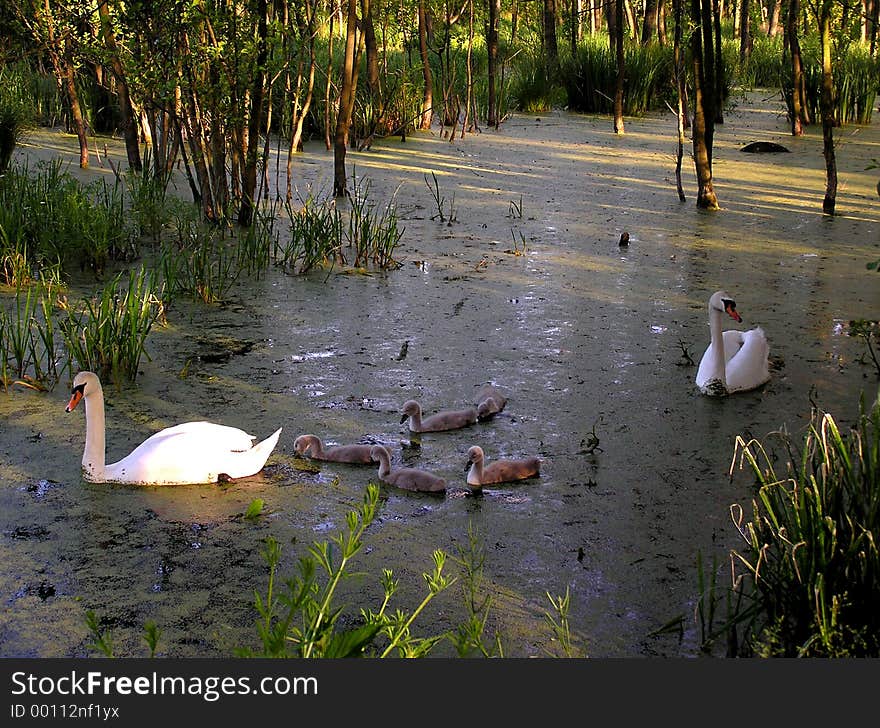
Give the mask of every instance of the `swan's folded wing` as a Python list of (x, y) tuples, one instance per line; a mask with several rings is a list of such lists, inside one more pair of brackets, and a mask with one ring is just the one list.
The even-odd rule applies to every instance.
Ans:
[(743, 333), (743, 344), (738, 353), (728, 362), (727, 371), (727, 383), (729, 391), (749, 390), (762, 385), (770, 379), (769, 364), (769, 345), (762, 329), (756, 328)]
[(223, 449), (233, 451), (243, 451), (251, 448), (256, 438), (244, 431), (237, 428), (204, 421), (193, 421), (170, 427), (156, 433), (142, 443), (145, 444), (183, 437), (194, 446), (203, 441), (212, 449)]

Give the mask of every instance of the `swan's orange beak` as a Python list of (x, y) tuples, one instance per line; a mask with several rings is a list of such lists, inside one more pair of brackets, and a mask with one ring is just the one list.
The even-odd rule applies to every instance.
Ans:
[(742, 323), (742, 319), (737, 311), (734, 303), (730, 302), (726, 304), (725, 309), (729, 316), (738, 322)]
[(66, 408), (66, 412), (72, 412), (79, 403), (83, 398), (84, 394), (82, 386), (74, 388), (72, 392), (70, 399)]

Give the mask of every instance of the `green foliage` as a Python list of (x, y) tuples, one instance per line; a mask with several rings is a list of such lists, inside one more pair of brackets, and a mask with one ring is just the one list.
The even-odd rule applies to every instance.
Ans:
[[(836, 119), (841, 123), (870, 124), (880, 76), (880, 58), (871, 56), (867, 48), (859, 43), (840, 43), (833, 46), (832, 67), (835, 91), (834, 107)], [(812, 34), (801, 40), (807, 108), (811, 118), (815, 120), (820, 119), (820, 104), (822, 69), (821, 62), (821, 51), (818, 36)], [(789, 114), (792, 108), (791, 100), (792, 86), (790, 65), (785, 65), (781, 83)]]
[(264, 506), (264, 501), (258, 497), (252, 500), (244, 514), (244, 518), (250, 520), (255, 520), (262, 514)]
[(288, 233), (285, 240), (276, 241), (273, 254), (274, 262), (287, 272), (296, 275), (305, 274), (320, 266), (327, 264), (333, 265), (338, 258), (342, 242), (342, 223), (338, 210), (331, 199), (321, 202), (310, 196), (301, 201), (301, 207), (296, 210), (290, 202), (285, 203), (286, 214), (289, 220)]
[(107, 283), (96, 297), (83, 300), (81, 307), (68, 307), (66, 319), (61, 320), (61, 327), (70, 357), (78, 369), (95, 371), (101, 379), (117, 381), (124, 379), (132, 381), (136, 378), (141, 357), (145, 352), (145, 339), (162, 312), (162, 292), (154, 273), (143, 269), (128, 272), (127, 284), (123, 284), (124, 273), (119, 273), (114, 279)]
[[(350, 576), (350, 562), (362, 550), (364, 533), (375, 518), (379, 496), (379, 487), (372, 483), (367, 486), (362, 505), (347, 515), (345, 529), (329, 541), (315, 542), (299, 560), (297, 574), (286, 581), (282, 589), (277, 589), (277, 570), (282, 556), (280, 544), (273, 538), (267, 539), (264, 555), (269, 567), (269, 576), (265, 596), (255, 591), (255, 605), (260, 617), (257, 623), (257, 631), (263, 647), (258, 656), (269, 657), (335, 658), (361, 656), (386, 657), (393, 655), (412, 657), (427, 655), (444, 636), (416, 637), (411, 632), (413, 623), (431, 601), (454, 582), (443, 574), (446, 557), (442, 550), (433, 552), (434, 568), (424, 574), (428, 593), (413, 611), (391, 610), (390, 601), (398, 586), (390, 570), (383, 571), (382, 582), (385, 596), (377, 611), (361, 608), (359, 625), (348, 630), (341, 626), (342, 607), (336, 604), (338, 586)], [(243, 650), (241, 655), (251, 655), (251, 651)]]
[(36, 111), (29, 85), (30, 71), (25, 64), (20, 63), (0, 68), (0, 176), (7, 171), (15, 148), (34, 124)]
[(102, 629), (99, 618), (93, 610), (88, 610), (85, 615), (86, 624), (92, 636), (92, 647), (100, 652), (106, 657), (113, 658), (114, 654), (112, 640), (112, 636), (109, 630)]
[(733, 467), (747, 465), (757, 479), (758, 491), (752, 503), (752, 519), (746, 522), (742, 507), (733, 504), (731, 514), (746, 547), (731, 553), (733, 579), (726, 623), (716, 634), (732, 634), (737, 627), (740, 641), (727, 650), (764, 656), (880, 657), (880, 567), (880, 400), (875, 400), (867, 412), (862, 402), (858, 419), (847, 435), (841, 433), (832, 415), (815, 412), (800, 449), (794, 446), (786, 433), (779, 433), (785, 453), (784, 472), (777, 473), (773, 458), (759, 441), (737, 438)]
[[(22, 278), (56, 278), (58, 270), (69, 270), (75, 267), (92, 269), (97, 273), (102, 272), (110, 258), (130, 258), (134, 253), (120, 186), (111, 186), (102, 180), (90, 186), (82, 186), (68, 173), (62, 170), (62, 162), (57, 159), (47, 163), (38, 163), (34, 175), (26, 167), (21, 169), (14, 167), (0, 178), (0, 259), (3, 263), (2, 273), (8, 283), (23, 283)], [(9, 278), (10, 270), (18, 277), (15, 281)]]
[[(616, 56), (610, 50), (607, 35), (595, 34), (586, 38), (579, 45), (576, 57), (568, 58), (563, 68), (569, 107), (580, 112), (612, 114), (617, 74)], [(652, 110), (662, 108), (672, 89), (672, 48), (654, 44), (642, 45), (637, 43), (627, 42), (624, 49), (625, 77), (623, 106), (625, 115), (640, 115)]]
[(468, 618), (449, 636), (459, 657), (469, 657), (476, 654), (485, 657), (503, 657), (504, 653), (500, 635), (496, 632), (487, 645), (486, 631), (493, 600), (491, 590), (485, 586), (484, 568), (486, 557), (485, 545), (473, 526), (469, 523), (467, 544), (460, 546), (455, 560), (461, 571), (462, 593)]
[[(540, 54), (526, 53), (518, 56), (515, 66), (511, 70), (511, 75), (508, 90), (511, 105), (520, 111), (527, 113), (543, 113), (566, 104), (566, 89), (555, 79), (548, 76), (545, 60)], [(568, 100), (572, 105), (570, 96)]]
[(786, 69), (783, 45), (783, 38), (781, 34), (773, 37), (758, 33), (753, 39), (753, 45), (745, 63), (740, 64), (739, 47), (739, 40), (724, 40), (723, 45), (723, 50), (725, 61), (731, 63), (730, 67), (736, 69), (736, 81), (741, 86), (750, 88), (759, 87), (767, 87), (776, 88), (782, 85), (783, 80), (791, 73)]
[(210, 304), (223, 300), (235, 282), (240, 272), (236, 265), (237, 253), (224, 241), (221, 228), (209, 224), (184, 211), (179, 211), (175, 218), (175, 239), (163, 243), (158, 265), (164, 282), (164, 293), (170, 299), (179, 294)]
[(16, 289), (12, 310), (8, 313), (0, 308), (0, 380), (5, 388), (13, 379), (23, 384), (40, 389), (49, 388), (57, 382), (63, 370), (59, 365), (61, 354), (55, 335), (55, 327), (53, 316), (55, 294), (51, 285), (46, 287), (34, 286)]

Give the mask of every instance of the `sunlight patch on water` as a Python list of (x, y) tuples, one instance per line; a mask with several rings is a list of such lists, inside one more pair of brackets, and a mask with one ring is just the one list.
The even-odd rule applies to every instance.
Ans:
[(304, 354), (291, 356), (291, 361), (296, 362), (300, 362), (310, 360), (331, 358), (338, 353), (334, 351), (320, 351), (318, 352), (308, 352)]

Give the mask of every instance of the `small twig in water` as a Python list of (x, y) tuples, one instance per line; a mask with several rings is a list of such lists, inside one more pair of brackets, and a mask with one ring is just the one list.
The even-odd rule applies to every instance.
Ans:
[(679, 366), (694, 366), (695, 362), (689, 350), (687, 343), (680, 339), (678, 343), (682, 351), (681, 358), (677, 364)]

